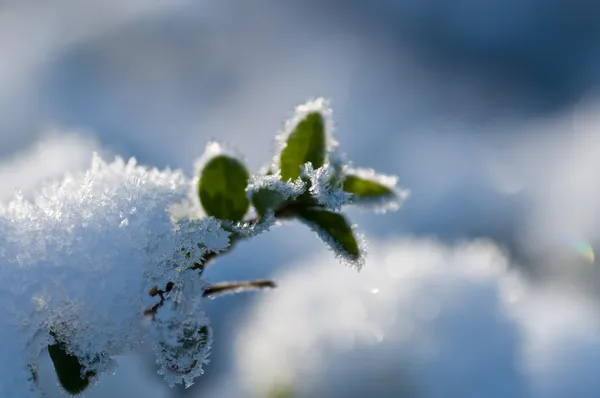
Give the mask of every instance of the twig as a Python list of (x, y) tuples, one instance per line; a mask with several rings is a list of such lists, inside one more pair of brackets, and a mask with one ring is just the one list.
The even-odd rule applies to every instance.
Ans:
[(144, 311), (144, 315), (148, 316), (149, 315), (155, 315), (158, 309), (164, 304), (165, 300), (164, 294), (170, 292), (174, 286), (174, 282), (168, 282), (166, 286), (164, 291), (155, 286), (149, 290), (149, 295), (153, 297), (157, 295), (160, 297), (160, 301), (150, 308)]
[[(261, 281), (238, 282), (215, 284), (210, 287), (204, 292), (203, 297), (207, 297), (216, 294), (225, 293), (232, 290), (242, 290), (256, 288), (277, 287), (273, 281), (265, 280)], [(174, 286), (173, 282), (168, 282), (164, 290), (159, 289), (158, 286), (154, 286), (149, 290), (149, 294), (153, 297), (157, 295), (160, 297), (160, 301), (150, 308), (144, 311), (144, 315), (154, 315), (165, 302), (164, 294), (170, 291)], [(227, 253), (232, 250), (235, 245), (235, 241), (232, 241), (230, 245), (225, 251), (219, 252), (210, 252), (205, 255), (202, 260), (194, 264), (190, 269), (203, 271), (208, 263), (219, 256)], [(275, 218), (280, 219), (285, 219), (293, 216), (298, 206), (298, 203), (289, 203), (284, 206), (276, 210), (274, 214)], [(243, 222), (249, 224), (260, 222), (261, 216), (256, 216)], [(213, 289), (213, 293), (206, 293)]]
[(276, 283), (271, 280), (254, 280), (256, 281), (232, 282), (227, 282), (217, 283), (210, 286), (203, 292), (203, 297), (214, 297), (218, 295), (232, 293), (237, 293), (253, 289), (276, 288)]

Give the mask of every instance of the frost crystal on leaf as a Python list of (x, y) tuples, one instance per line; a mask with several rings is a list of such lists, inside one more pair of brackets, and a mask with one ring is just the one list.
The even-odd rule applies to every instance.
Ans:
[(276, 173), (268, 175), (255, 175), (251, 176), (246, 192), (249, 200), (251, 200), (253, 195), (262, 189), (278, 192), (284, 200), (291, 199), (295, 199), (305, 191), (306, 185), (302, 180), (290, 181), (289, 182), (281, 181), (281, 177), (278, 170)]
[[(203, 259), (207, 253), (220, 253), (229, 247), (230, 232), (223, 229), (220, 221), (212, 217), (206, 217), (200, 220), (182, 220), (178, 222), (168, 236), (157, 239), (155, 249), (157, 253), (156, 262), (158, 266), (147, 271), (146, 276), (153, 283), (162, 286), (171, 281), (181, 290), (182, 283), (188, 285), (186, 290), (196, 294), (207, 285), (197, 274), (185, 272)], [(192, 289), (189, 285), (194, 285), (197, 287)]]
[(199, 173), (209, 161), (216, 157), (221, 155), (225, 155), (232, 158), (238, 159), (241, 163), (245, 163), (246, 160), (242, 153), (233, 146), (231, 145), (214, 141), (211, 141), (206, 144), (204, 152), (201, 157), (197, 159), (194, 163), (194, 175), (198, 175)]
[(309, 179), (311, 184), (309, 190), (313, 198), (321, 205), (331, 210), (339, 211), (343, 205), (349, 204), (351, 199), (352, 195), (344, 191), (342, 183), (339, 179), (338, 171), (330, 162), (315, 170), (310, 163), (304, 165), (302, 177)]
[(161, 366), (158, 373), (164, 376), (171, 387), (175, 385), (184, 383), (186, 389), (194, 384), (195, 378), (203, 374), (202, 365), (207, 364), (212, 342), (212, 333), (209, 326), (209, 320), (197, 307), (196, 302), (191, 305), (184, 303), (176, 303), (170, 302), (159, 310), (153, 322), (150, 335), (154, 342), (154, 346), (157, 356), (157, 363)]
[[(169, 210), (170, 206), (186, 197), (190, 181), (179, 171), (150, 169), (136, 164), (135, 159), (126, 162), (119, 158), (108, 164), (96, 155), (87, 173), (75, 175), (41, 189), (32, 203), (20, 197), (0, 207), (0, 278), (4, 284), (0, 297), (3, 304), (0, 319), (0, 337), (11, 344), (0, 344), (0, 356), (11, 361), (0, 361), (0, 369), (6, 382), (0, 385), (0, 397), (33, 397), (30, 366), (34, 367), (40, 354), (52, 341), (49, 333), (54, 333), (81, 362), (86, 369), (101, 372), (110, 368), (109, 358), (135, 348), (146, 338), (143, 309), (157, 302), (147, 293), (157, 279), (176, 274), (175, 265), (185, 267), (197, 256), (201, 257), (209, 251), (221, 251), (229, 245), (228, 235), (216, 220), (210, 218), (173, 224)], [(201, 295), (205, 285), (196, 273), (196, 283), (187, 283), (183, 291), (188, 295)], [(205, 358), (199, 354), (200, 362)]]
[(256, 236), (269, 230), (273, 226), (277, 224), (277, 219), (276, 219), (273, 211), (268, 211), (261, 217), (259, 221), (255, 222), (241, 222), (229, 225), (231, 231), (245, 238)]

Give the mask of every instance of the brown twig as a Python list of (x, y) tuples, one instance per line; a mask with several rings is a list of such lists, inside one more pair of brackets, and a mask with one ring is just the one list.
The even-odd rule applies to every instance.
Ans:
[(203, 292), (203, 297), (210, 297), (212, 298), (218, 295), (230, 293), (236, 293), (253, 289), (276, 288), (276, 283), (271, 280), (256, 280), (254, 281), (232, 282), (227, 282), (217, 283), (210, 286)]
[(170, 292), (174, 286), (174, 282), (168, 282), (164, 290), (158, 289), (157, 285), (153, 287), (149, 290), (149, 295), (153, 297), (158, 295), (160, 297), (160, 301), (150, 308), (145, 310), (143, 314), (147, 316), (156, 314), (157, 310), (164, 304), (165, 300), (164, 294)]
[[(262, 281), (255, 281), (215, 284), (210, 287), (204, 292), (203, 297), (213, 296), (211, 293), (207, 293), (209, 289), (234, 290), (271, 287), (272, 288), (276, 286), (273, 281), (264, 280)], [(144, 315), (154, 315), (165, 302), (164, 294), (169, 292), (174, 286), (173, 282), (168, 282), (164, 290), (159, 289), (158, 286), (153, 286), (149, 291), (149, 295), (153, 297), (159, 295), (160, 301), (150, 308), (144, 311)], [(232, 240), (231, 244), (225, 251), (219, 252), (210, 252), (205, 255), (202, 260), (194, 264), (190, 269), (203, 271), (207, 264), (218, 256), (225, 254), (232, 250), (236, 241)], [(278, 219), (285, 219), (293, 216), (299, 204), (291, 202), (285, 205), (275, 211), (274, 216)], [(262, 221), (259, 215), (244, 221), (245, 224), (253, 224)], [(223, 287), (226, 286), (234, 286), (238, 287)], [(218, 294), (215, 290), (214, 294)]]

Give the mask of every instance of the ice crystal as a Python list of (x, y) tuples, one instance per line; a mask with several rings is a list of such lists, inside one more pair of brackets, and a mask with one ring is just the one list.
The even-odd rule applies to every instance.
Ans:
[(295, 199), (305, 191), (306, 185), (303, 181), (299, 179), (295, 181), (281, 181), (280, 171), (278, 169), (274, 174), (264, 175), (255, 175), (251, 176), (248, 186), (246, 190), (248, 199), (251, 200), (253, 195), (261, 189), (266, 189), (277, 192), (280, 194), (283, 199)]
[(333, 164), (327, 163), (315, 170), (309, 162), (304, 167), (302, 174), (302, 178), (307, 178), (310, 182), (310, 192), (312, 197), (322, 206), (331, 210), (339, 211), (343, 205), (351, 203), (352, 195), (344, 191), (341, 179), (339, 177), (340, 173)]
[(273, 226), (277, 224), (277, 220), (273, 211), (267, 211), (258, 221), (245, 222), (241, 222), (230, 225), (228, 227), (232, 232), (237, 234), (242, 237), (247, 238), (258, 235), (267, 231)]
[(208, 363), (208, 358), (212, 341), (212, 332), (210, 331), (208, 318), (198, 309), (197, 302), (190, 303), (182, 303), (171, 302), (160, 309), (154, 320), (150, 335), (153, 342), (157, 357), (157, 362), (160, 366), (158, 373), (164, 376), (171, 387), (177, 384), (184, 384), (186, 388), (193, 385), (195, 378), (203, 374), (202, 366)]

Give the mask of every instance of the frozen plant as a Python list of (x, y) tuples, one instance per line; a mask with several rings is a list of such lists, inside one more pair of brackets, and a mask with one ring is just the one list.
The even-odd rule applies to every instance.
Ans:
[(0, 278), (4, 285), (1, 291), (0, 346), (1, 397), (26, 398), (38, 396), (36, 367), (39, 357), (47, 350), (53, 363), (60, 383), (66, 392), (73, 395), (81, 393), (104, 372), (115, 371), (113, 357), (135, 349), (144, 341), (151, 341), (155, 350), (159, 371), (171, 386), (180, 383), (190, 386), (208, 361), (213, 334), (209, 320), (202, 311), (203, 298), (251, 289), (274, 288), (273, 280), (209, 283), (203, 276), (205, 269), (220, 255), (232, 250), (238, 242), (266, 231), (281, 220), (299, 220), (312, 228), (343, 262), (361, 270), (365, 253), (364, 245), (355, 228), (341, 212), (343, 206), (356, 205), (378, 210), (397, 209), (408, 194), (397, 188), (395, 179), (351, 168), (340, 153), (332, 134), (331, 112), (325, 100), (319, 99), (300, 106), (277, 138), (277, 152), (272, 163), (253, 176), (247, 169), (242, 158), (235, 150), (210, 142), (198, 165), (197, 177), (189, 179), (181, 171), (151, 169), (138, 165), (135, 160), (107, 163), (96, 155), (87, 173), (65, 177), (63, 181), (44, 187), (31, 202), (19, 195), (10, 203), (0, 206)]

